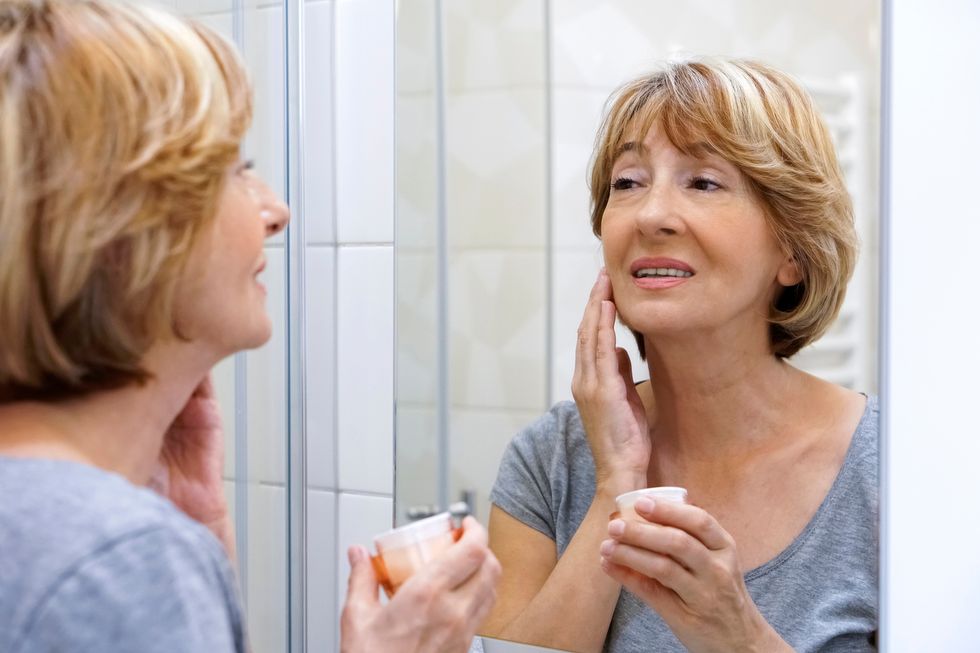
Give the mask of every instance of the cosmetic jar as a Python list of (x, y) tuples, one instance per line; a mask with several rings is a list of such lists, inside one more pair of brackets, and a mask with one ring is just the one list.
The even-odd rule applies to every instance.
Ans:
[(401, 585), (430, 561), (444, 552), (462, 536), (461, 520), (466, 513), (458, 510), (451, 510), (391, 530), (374, 537), (374, 542), (377, 552), (371, 559), (378, 579), (390, 599)]
[(656, 502), (664, 502), (687, 503), (687, 490), (683, 488), (666, 486), (648, 488), (637, 490), (620, 495), (616, 497), (617, 511), (611, 514), (610, 519), (621, 518), (631, 520), (643, 520), (635, 511), (634, 505), (640, 497), (646, 497)]

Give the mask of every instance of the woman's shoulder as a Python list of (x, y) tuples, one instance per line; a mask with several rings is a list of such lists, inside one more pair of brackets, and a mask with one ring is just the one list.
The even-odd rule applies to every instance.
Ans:
[(16, 518), (22, 523), (30, 523), (34, 531), (74, 532), (80, 548), (89, 540), (110, 540), (133, 532), (155, 527), (165, 527), (174, 532), (186, 532), (195, 537), (208, 530), (187, 517), (168, 500), (146, 488), (136, 486), (121, 476), (92, 466), (69, 461), (42, 459), (21, 459), (0, 457), (0, 491), (6, 496), (15, 496), (16, 500), (4, 502), (0, 511), (0, 520), (5, 521)]
[[(185, 516), (172, 503), (149, 490), (137, 487), (121, 477), (89, 466), (62, 461), (0, 458), (0, 494), (8, 498), (0, 506), (0, 540), (4, 541), (5, 564), (0, 566), (0, 630), (13, 639), (0, 638), (0, 650), (12, 650), (43, 635), (38, 629), (55, 630), (65, 627), (82, 633), (95, 625), (111, 632), (107, 619), (124, 620), (127, 624), (136, 623), (140, 606), (152, 605), (154, 592), (163, 593), (154, 604), (165, 607), (167, 598), (180, 596), (205, 615), (203, 604), (216, 601), (220, 614), (237, 614), (233, 574), (220, 546), (204, 527)], [(83, 609), (75, 604), (82, 598), (96, 605)]]
[(588, 451), (588, 445), (578, 408), (573, 401), (564, 400), (556, 403), (545, 413), (522, 429), (511, 441), (510, 447), (530, 456), (540, 459), (577, 459), (583, 450)]

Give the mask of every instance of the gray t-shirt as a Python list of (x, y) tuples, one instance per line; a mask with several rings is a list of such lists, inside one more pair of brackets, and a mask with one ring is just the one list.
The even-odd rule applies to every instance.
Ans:
[(121, 477), (86, 465), (61, 461), (0, 457), (0, 650), (5, 653), (90, 652), (228, 653), (245, 651), (243, 620), (235, 580), (228, 560), (219, 542), (208, 530), (154, 492), (134, 486)]
[[(745, 574), (746, 585), (761, 613), (782, 637), (799, 652), (876, 651), (878, 564), (878, 399), (870, 397), (837, 478), (811, 521), (793, 542), (775, 558)], [(506, 449), (490, 499), (499, 508), (555, 541), (558, 557), (562, 555), (588, 511), (595, 492), (594, 462), (577, 409), (573, 402), (562, 402), (515, 437)], [(685, 651), (663, 620), (634, 595), (623, 589), (613, 615), (604, 650), (613, 653)]]

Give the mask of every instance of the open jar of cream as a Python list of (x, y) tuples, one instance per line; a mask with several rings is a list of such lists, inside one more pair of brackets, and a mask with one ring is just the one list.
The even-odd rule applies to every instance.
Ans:
[(391, 530), (374, 537), (374, 543), (378, 553), (371, 558), (377, 577), (390, 599), (404, 582), (431, 560), (439, 556), (462, 536), (461, 517), (457, 511), (441, 513)]

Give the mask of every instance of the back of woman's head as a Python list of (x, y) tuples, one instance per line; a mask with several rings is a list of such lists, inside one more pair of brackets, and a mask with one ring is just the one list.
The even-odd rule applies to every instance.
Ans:
[(233, 47), (208, 29), (157, 10), (103, 0), (0, 0), (0, 377), (0, 400), (59, 397), (116, 387), (148, 378), (140, 362), (154, 340), (175, 336), (173, 311), (176, 287), (192, 243), (214, 213), (227, 168), (237, 159), (239, 144), (251, 120), (250, 90), (244, 69)]

